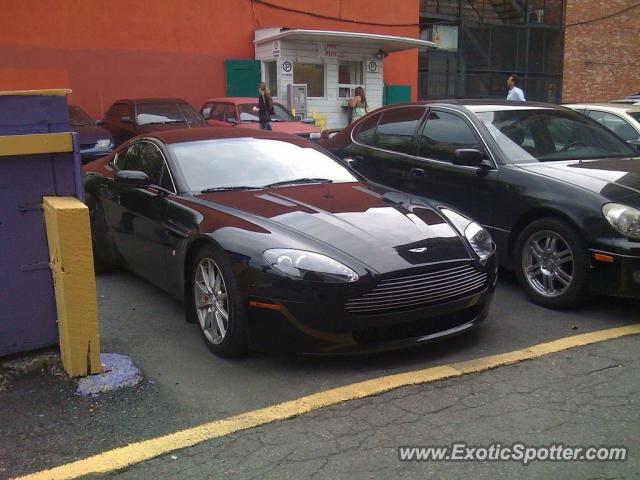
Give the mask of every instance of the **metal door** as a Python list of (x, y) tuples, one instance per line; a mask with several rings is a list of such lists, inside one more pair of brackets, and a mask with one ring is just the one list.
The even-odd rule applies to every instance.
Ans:
[(254, 60), (224, 60), (225, 68), (226, 96), (231, 97), (257, 97), (257, 92), (258, 86), (261, 81), (261, 72), (260, 61)]

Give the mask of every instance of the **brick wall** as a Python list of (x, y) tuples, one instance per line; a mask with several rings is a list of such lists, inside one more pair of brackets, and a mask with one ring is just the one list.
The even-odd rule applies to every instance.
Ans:
[(623, 97), (628, 94), (640, 91), (640, 7), (634, 8), (625, 13), (606, 19), (581, 25), (569, 26), (574, 23), (581, 22), (611, 14), (638, 3), (638, 0), (566, 0), (566, 27), (564, 57), (563, 102), (605, 101)]

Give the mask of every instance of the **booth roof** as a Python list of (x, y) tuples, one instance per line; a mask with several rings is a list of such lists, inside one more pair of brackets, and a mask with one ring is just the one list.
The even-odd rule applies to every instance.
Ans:
[(278, 28), (256, 30), (254, 43), (258, 45), (282, 39), (310, 41), (374, 46), (377, 48), (383, 48), (387, 53), (421, 47), (436, 47), (434, 42), (414, 38), (380, 34), (340, 31)]

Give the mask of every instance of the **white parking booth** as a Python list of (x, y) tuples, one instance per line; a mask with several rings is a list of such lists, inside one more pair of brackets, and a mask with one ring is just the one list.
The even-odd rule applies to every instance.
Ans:
[(433, 42), (407, 37), (354, 32), (279, 28), (267, 28), (255, 30), (255, 59), (261, 61), (262, 79), (268, 86), (274, 98), (302, 117), (313, 117), (322, 128), (343, 128), (349, 120), (348, 100), (353, 97), (355, 89), (360, 85), (364, 88), (370, 111), (383, 105), (383, 79), (384, 57), (391, 53), (421, 47), (434, 47)]

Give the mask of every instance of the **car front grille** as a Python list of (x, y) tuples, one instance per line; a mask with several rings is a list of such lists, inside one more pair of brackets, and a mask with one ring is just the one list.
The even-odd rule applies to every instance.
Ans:
[(346, 303), (347, 311), (354, 314), (367, 315), (391, 313), (395, 311), (409, 310), (435, 304), (456, 300), (484, 290), (487, 284), (487, 273), (478, 271), (472, 265), (466, 264), (407, 276), (384, 279), (372, 290), (359, 297), (349, 299)]

